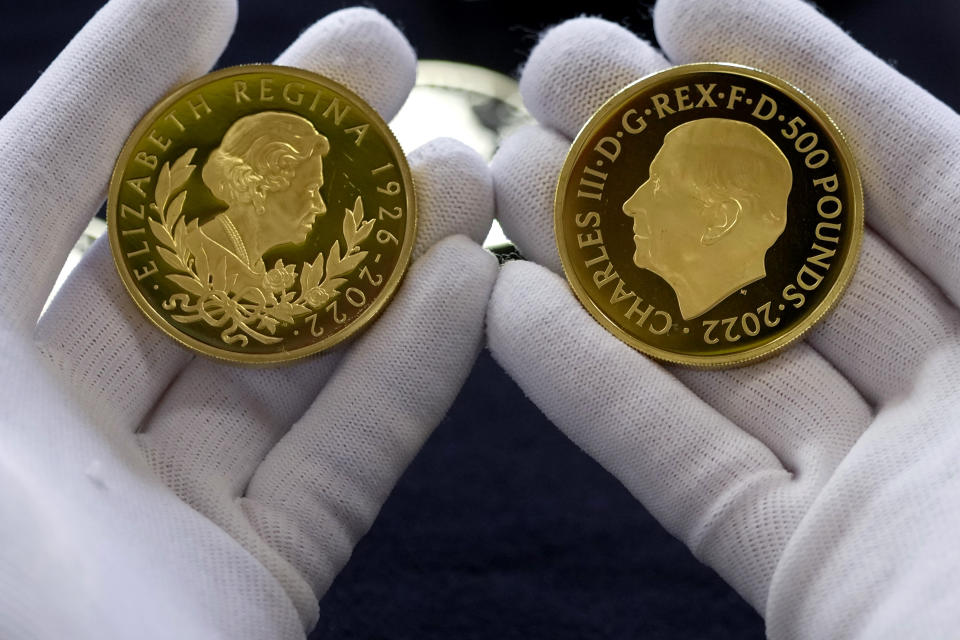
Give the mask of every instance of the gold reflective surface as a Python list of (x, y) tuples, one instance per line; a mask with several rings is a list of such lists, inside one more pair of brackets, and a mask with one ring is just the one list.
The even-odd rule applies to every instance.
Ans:
[(618, 93), (600, 108), (575, 139), (558, 181), (555, 208), (556, 239), (567, 278), (584, 307), (612, 333), (642, 352), (666, 361), (701, 366), (736, 365), (770, 355), (800, 337), (834, 305), (853, 273), (863, 231), (863, 200), (859, 177), (843, 137), (828, 116), (799, 90), (768, 74), (737, 65), (706, 63), (680, 66), (648, 76)]
[(253, 65), (219, 70), (180, 88), (162, 100), (138, 124), (119, 157), (110, 186), (107, 215), (111, 246), (121, 277), (137, 304), (156, 325), (180, 342), (204, 354), (242, 362), (280, 362), (323, 350), (355, 333), (381, 310), (396, 288), (408, 263), (415, 236), (415, 196), (407, 162), (390, 130), (375, 111), (342, 86), (309, 71), (269, 65)]

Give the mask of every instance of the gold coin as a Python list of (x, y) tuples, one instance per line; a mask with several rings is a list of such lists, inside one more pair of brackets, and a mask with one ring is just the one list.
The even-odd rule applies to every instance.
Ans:
[(863, 198), (859, 176), (846, 143), (836, 125), (809, 97), (780, 79), (757, 70), (731, 64), (707, 63), (679, 66), (641, 79), (607, 101), (583, 128), (573, 143), (560, 175), (555, 202), (555, 236), (567, 279), (583, 305), (609, 331), (639, 351), (665, 361), (708, 367), (740, 364), (770, 355), (799, 338), (835, 304), (853, 274), (863, 231)]
[(372, 108), (346, 88), (322, 76), (299, 69), (269, 65), (250, 65), (219, 70), (178, 88), (153, 107), (136, 126), (118, 158), (108, 193), (107, 218), (112, 251), (123, 282), (142, 311), (169, 336), (200, 353), (239, 362), (260, 363), (286, 361), (323, 350), (356, 333), (380, 312), (395, 291), (408, 263), (415, 237), (416, 214), (414, 189), (406, 159), (388, 126)]

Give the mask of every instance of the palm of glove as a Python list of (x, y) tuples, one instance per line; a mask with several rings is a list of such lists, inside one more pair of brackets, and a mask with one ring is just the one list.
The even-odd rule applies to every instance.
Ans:
[[(0, 590), (26, 593), (23, 617), (4, 615), (3, 637), (63, 635), (99, 637), (295, 637), (316, 623), (316, 603), (372, 521), (401, 472), (451, 404), (480, 346), (484, 313), (497, 262), (478, 246), (492, 219), (493, 194), (488, 171), (477, 154), (451, 140), (437, 140), (410, 155), (421, 215), (414, 264), (391, 306), (373, 327), (352, 343), (293, 365), (268, 369), (243, 368), (193, 356), (151, 326), (121, 287), (104, 237), (90, 251), (36, 327), (37, 316), (66, 253), (102, 201), (113, 160), (139, 116), (171, 88), (206, 71), (224, 47), (237, 16), (232, 0), (165, 2), (113, 0), (87, 25), (19, 104), (0, 123), (0, 293), (5, 301), (2, 370), (9, 383), (0, 402), (12, 411), (3, 421), (9, 456), (0, 456), (0, 471), (12, 500), (4, 499), (3, 540), (23, 553), (6, 556)], [(359, 9), (333, 13), (306, 31), (276, 62), (321, 72), (353, 89), (389, 120), (402, 105), (415, 80), (415, 54), (400, 33), (380, 13)], [(86, 586), (79, 594), (57, 594), (66, 574)], [(31, 558), (48, 558), (49, 571), (39, 570)], [(53, 597), (51, 616), (38, 598)]]
[[(669, 59), (624, 29), (597, 19), (575, 19), (548, 32), (532, 53), (520, 81), (525, 103), (541, 124), (521, 131), (503, 145), (493, 163), (498, 215), (506, 232), (533, 263), (512, 263), (503, 269), (488, 310), (488, 339), (494, 356), (554, 423), (623, 482), (659, 520), (765, 615), (771, 636), (823, 638), (884, 631), (894, 637), (921, 610), (931, 638), (950, 616), (946, 605), (929, 603), (939, 584), (947, 584), (959, 561), (950, 534), (960, 528), (951, 500), (960, 481), (950, 467), (960, 448), (955, 424), (960, 416), (955, 394), (960, 377), (957, 305), (960, 301), (960, 226), (957, 213), (960, 122), (956, 114), (868, 53), (808, 5), (797, 0), (660, 0), (653, 15), (657, 35)], [(552, 230), (552, 193), (571, 138), (603, 101), (628, 83), (671, 63), (731, 61), (767, 70), (804, 89), (834, 117), (850, 142), (864, 179), (868, 226), (857, 274), (838, 308), (802, 342), (772, 360), (733, 371), (704, 371), (660, 366), (628, 348), (602, 329), (579, 305), (563, 279)]]

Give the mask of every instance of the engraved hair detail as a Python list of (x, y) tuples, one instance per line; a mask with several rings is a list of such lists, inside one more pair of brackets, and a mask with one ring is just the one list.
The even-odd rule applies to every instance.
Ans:
[(216, 197), (228, 203), (252, 203), (259, 213), (263, 212), (263, 200), (267, 192), (283, 190), (289, 186), (298, 165), (317, 153), (323, 156), (329, 151), (329, 143), (326, 137), (319, 133), (302, 117), (283, 112), (267, 111), (244, 117), (233, 123), (224, 136), (219, 147), (211, 153), (202, 170), (202, 180)]
[(778, 226), (777, 236), (781, 233), (786, 222), (786, 203), (792, 181), (792, 172), (781, 151), (766, 135), (750, 124), (732, 120), (702, 119), (681, 125), (668, 133), (664, 142), (683, 145), (686, 161), (680, 168), (680, 178), (692, 185), (705, 205), (714, 206), (731, 199), (736, 201), (740, 208), (762, 218), (764, 222)]

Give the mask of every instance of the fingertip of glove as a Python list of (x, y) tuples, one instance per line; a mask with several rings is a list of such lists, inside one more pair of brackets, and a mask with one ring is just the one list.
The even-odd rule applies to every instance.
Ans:
[[(717, 45), (713, 42), (702, 42), (702, 39), (711, 38), (718, 24), (730, 25), (731, 14), (739, 14), (743, 10), (734, 3), (723, 0), (711, 3), (693, 2), (689, 0), (658, 0), (653, 10), (654, 32), (658, 42), (668, 56), (677, 63), (693, 62), (702, 59), (711, 58), (708, 49)], [(750, 20), (744, 21), (736, 17), (737, 32), (746, 27)], [(726, 41), (730, 34), (721, 34), (719, 40)]]
[[(772, 61), (764, 57), (771, 53), (790, 48), (794, 57), (803, 58), (811, 54), (812, 49), (824, 49), (816, 54), (828, 56), (837, 54), (828, 46), (823, 48), (822, 43), (833, 37), (833, 30), (840, 31), (835, 25), (824, 17), (812, 3), (796, 0), (718, 0), (706, 3), (695, 0), (658, 0), (653, 10), (654, 30), (658, 43), (675, 63), (686, 63), (712, 59), (770, 67)], [(817, 34), (812, 38), (805, 35), (798, 41), (788, 46), (787, 41), (796, 39), (798, 34)]]
[[(531, 51), (521, 70), (519, 85), (521, 95), (528, 107), (541, 108), (545, 97), (553, 88), (550, 82), (552, 74), (556, 72), (559, 64), (569, 64), (584, 54), (584, 45), (606, 37), (617, 39), (637, 39), (634, 35), (619, 25), (597, 17), (582, 16), (564, 21), (543, 31), (537, 43)], [(531, 108), (531, 113), (542, 121), (538, 114)]]
[(351, 35), (358, 40), (362, 40), (371, 43), (381, 42), (386, 47), (405, 57), (409, 65), (415, 67), (416, 61), (416, 55), (409, 42), (397, 26), (387, 16), (375, 9), (366, 7), (350, 7), (331, 12), (316, 22), (307, 31), (314, 29), (325, 30), (335, 29), (346, 35)]
[(481, 243), (489, 230), (494, 214), (494, 190), (492, 177), (486, 162), (476, 151), (459, 141), (449, 138), (438, 138), (418, 148), (409, 157), (417, 198), (419, 214), (418, 240), (413, 253), (415, 260), (440, 239), (455, 234), (463, 234), (476, 243)]
[(492, 158), (490, 166), (495, 177), (499, 173), (513, 173), (515, 169), (510, 162), (520, 154), (528, 155), (528, 144), (540, 144), (541, 139), (553, 139), (557, 145), (565, 148), (569, 147), (569, 140), (553, 130), (545, 128), (538, 124), (527, 124), (518, 127), (505, 137)]
[(555, 177), (559, 175), (559, 166), (555, 166), (558, 161), (562, 164), (570, 145), (570, 140), (557, 132), (537, 124), (520, 126), (502, 141), (490, 163), (490, 169), (493, 180), (498, 189), (497, 193), (499, 197), (499, 185), (525, 184), (529, 178), (528, 174), (530, 165), (538, 166), (546, 163), (557, 170)]
[(562, 23), (546, 31), (532, 51), (522, 71), (520, 81), (520, 93), (528, 109), (540, 122), (556, 128), (572, 138), (589, 116), (611, 95), (630, 82), (652, 71), (663, 67), (666, 63), (653, 47), (624, 27), (600, 18), (580, 17)]
[(232, 34), (232, 27), (235, 26), (238, 14), (238, 0), (115, 0), (103, 8), (117, 11), (129, 16), (142, 16), (147, 23), (160, 24), (169, 23), (171, 17), (184, 20), (186, 24), (193, 25), (199, 30), (205, 30), (223, 25), (229, 27)]
[(440, 182), (441, 186), (467, 196), (464, 203), (476, 210), (475, 213), (486, 213), (492, 218), (493, 206), (493, 182), (489, 167), (484, 159), (475, 150), (457, 139), (442, 137), (430, 141), (413, 151), (409, 157), (410, 164), (420, 181)]
[[(193, 7), (195, 11), (202, 12), (202, 17), (232, 26), (230, 31), (232, 34), (232, 27), (236, 24), (238, 17), (238, 0), (192, 0), (189, 4)], [(170, 2), (166, 1), (160, 3), (169, 7)]]
[(313, 24), (277, 59), (277, 63), (305, 67), (327, 76), (356, 92), (388, 121), (396, 115), (416, 82), (416, 53), (401, 31), (383, 14), (373, 9), (354, 7), (333, 12)]
[(166, 12), (176, 11), (179, 15), (191, 17), (196, 24), (205, 42), (219, 46), (220, 53), (235, 30), (238, 17), (238, 0), (191, 0), (187, 2), (181, 3), (182, 7), (172, 7), (170, 1), (158, 2)]
[[(672, 59), (676, 60), (679, 53), (677, 33), (682, 30), (689, 17), (692, 3), (681, 0), (657, 0), (652, 12), (653, 18), (654, 33), (658, 43), (667, 55)], [(700, 9), (707, 10), (702, 4)]]
[(463, 234), (455, 234), (442, 239), (433, 245), (418, 262), (433, 271), (439, 270), (445, 273), (447, 277), (482, 284), (491, 288), (497, 276), (498, 262), (494, 255), (480, 246), (477, 242)]
[[(83, 42), (102, 52), (104, 35), (100, 31), (110, 31), (114, 46), (130, 37), (130, 44), (125, 47), (122, 59), (125, 64), (152, 64), (151, 72), (160, 77), (172, 70), (181, 71), (178, 81), (182, 82), (207, 72), (225, 48), (235, 28), (238, 15), (238, 0), (115, 0), (105, 5), (67, 48), (64, 54)], [(177, 64), (170, 64), (164, 59), (163, 51), (176, 59)], [(93, 62), (89, 56), (81, 53), (84, 64)], [(90, 29), (92, 41), (83, 39)], [(158, 49), (162, 52), (158, 59)]]
[(530, 125), (519, 129), (504, 141), (491, 163), (491, 174), (493, 179), (497, 216), (506, 234), (517, 246), (523, 255), (556, 271), (562, 268), (554, 239), (553, 224), (553, 205), (557, 182), (570, 145), (570, 141), (557, 132), (538, 125)]
[(411, 161), (438, 156), (462, 157), (476, 160), (475, 165), (478, 166), (484, 163), (482, 157), (473, 148), (457, 139), (450, 137), (442, 136), (433, 139), (416, 148), (410, 155)]

